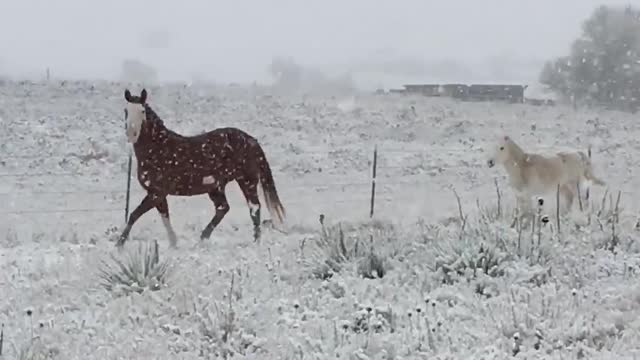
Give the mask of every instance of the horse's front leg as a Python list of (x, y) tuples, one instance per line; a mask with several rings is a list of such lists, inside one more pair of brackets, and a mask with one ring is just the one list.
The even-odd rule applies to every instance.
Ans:
[(177, 237), (175, 232), (172, 227), (170, 219), (168, 203), (166, 197), (164, 197), (157, 202), (155, 206), (161, 216), (163, 224), (167, 232), (169, 239), (171, 248), (177, 248)]
[[(562, 186), (559, 189), (561, 197), (565, 199), (564, 210), (565, 213), (569, 213), (572, 209), (574, 198), (578, 197), (581, 202), (579, 188), (573, 189), (570, 185), (566, 184)], [(557, 205), (559, 208), (560, 206), (558, 203)]]
[(122, 247), (128, 238), (129, 234), (134, 223), (145, 213), (154, 208), (157, 204), (162, 198), (154, 194), (148, 193), (138, 206), (130, 215), (127, 224), (124, 229), (121, 235), (116, 244), (117, 247)]

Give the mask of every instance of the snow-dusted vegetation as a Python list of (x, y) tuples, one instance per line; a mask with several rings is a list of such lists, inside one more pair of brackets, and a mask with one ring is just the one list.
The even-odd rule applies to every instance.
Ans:
[[(639, 146), (636, 116), (625, 113), (566, 107), (536, 107), (523, 104), (469, 103), (407, 96), (358, 94), (344, 99), (327, 96), (273, 96), (261, 88), (168, 85), (148, 88), (150, 103), (168, 127), (186, 135), (223, 126), (237, 126), (256, 136), (266, 151), (288, 218), (283, 229), (264, 223), (262, 241), (254, 244), (248, 208), (235, 183), (226, 188), (232, 209), (208, 241), (200, 242), (199, 233), (214, 213), (208, 197), (169, 198), (179, 249), (169, 249), (167, 236), (157, 212), (149, 212), (138, 221), (122, 254), (115, 249), (112, 241), (123, 227), (128, 148), (123, 124), (124, 87), (141, 90), (132, 84), (72, 82), (46, 84), (6, 82), (1, 88), (0, 107), (0, 321), (3, 325), (3, 355), (8, 359), (187, 359), (225, 357), (260, 359), (411, 359), (415, 358), (468, 359), (537, 358), (631, 359), (638, 356), (640, 317), (640, 233), (636, 230)], [(592, 188), (590, 208), (561, 218), (559, 233), (552, 205), (542, 210), (552, 221), (532, 228), (510, 228), (514, 200), (502, 169), (485, 167), (490, 146), (503, 134), (509, 134), (529, 151), (548, 153), (557, 149), (593, 149), (594, 171), (607, 182), (607, 188)], [(373, 146), (378, 148), (375, 214), (369, 219)], [(130, 207), (135, 207), (144, 194), (134, 178)]]

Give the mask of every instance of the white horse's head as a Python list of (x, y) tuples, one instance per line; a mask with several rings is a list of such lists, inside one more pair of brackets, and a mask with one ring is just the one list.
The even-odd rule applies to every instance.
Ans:
[(509, 136), (502, 136), (499, 140), (495, 145), (490, 153), (487, 161), (487, 165), (491, 168), (498, 164), (504, 164), (513, 158), (513, 147), (514, 143)]
[(127, 102), (125, 108), (126, 132), (129, 143), (135, 144), (138, 139), (142, 130), (142, 126), (146, 119), (145, 102), (146, 104), (147, 94), (146, 89), (142, 89), (140, 96), (132, 96), (128, 89), (126, 89), (124, 95)]

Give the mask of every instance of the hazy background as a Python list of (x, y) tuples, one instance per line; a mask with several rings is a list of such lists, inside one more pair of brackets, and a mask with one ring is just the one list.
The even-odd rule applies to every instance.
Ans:
[(600, 4), (640, 4), (640, 0), (626, 1), (594, 0), (545, 0), (525, 1), (503, 0), (438, 0), (407, 0), (403, 1), (339, 0), (306, 1), (296, 0), (170, 0), (0, 0), (0, 74), (22, 77), (43, 77), (47, 66), (57, 78), (117, 78), (124, 58), (132, 58), (153, 66), (161, 80), (185, 80), (198, 76), (221, 82), (269, 81), (268, 65), (275, 56), (290, 56), (302, 65), (333, 72), (365, 71), (372, 82), (385, 83), (384, 77), (397, 70), (406, 79), (427, 81), (447, 71), (406, 71), (405, 63), (432, 63), (451, 70), (442, 81), (461, 81), (453, 78), (457, 74), (466, 81), (493, 79), (499, 81), (536, 79), (545, 60), (567, 52), (571, 41), (580, 35), (582, 21)]

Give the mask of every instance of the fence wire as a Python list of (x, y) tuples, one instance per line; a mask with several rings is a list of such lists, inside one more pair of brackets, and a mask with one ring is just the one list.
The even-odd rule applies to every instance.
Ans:
[[(433, 177), (446, 172), (461, 172), (478, 170), (484, 166), (484, 162), (468, 162), (469, 154), (481, 156), (485, 152), (480, 148), (455, 144), (457, 146), (426, 145), (422, 147), (399, 147), (379, 145), (378, 150), (376, 186), (376, 202), (393, 201), (415, 201), (415, 196), (405, 196), (391, 195), (394, 189), (406, 190), (412, 188), (432, 186), (435, 182)], [(30, 171), (2, 172), (2, 167), (11, 163), (21, 164), (31, 161), (45, 163), (62, 160), (73, 160), (83, 164), (89, 164), (99, 160), (100, 153), (89, 154), (23, 153), (0, 153), (0, 201), (6, 205), (10, 198), (15, 198), (18, 203), (22, 197), (45, 198), (57, 197), (61, 198), (101, 196), (112, 201), (124, 201), (125, 191), (124, 173), (110, 174), (114, 176), (122, 176), (122, 181), (116, 179), (117, 188), (106, 187), (100, 188), (46, 189), (46, 185), (40, 185), (31, 189), (5, 190), (4, 184), (12, 181), (17, 183), (25, 179), (38, 179), (46, 184), (47, 180), (60, 179), (61, 184), (49, 185), (59, 187), (72, 178), (92, 178), (105, 176), (99, 172), (77, 171), (51, 171), (41, 170), (46, 165), (38, 166), (38, 170)], [(286, 201), (285, 205), (364, 203), (370, 202), (372, 156), (369, 156), (368, 170), (356, 179), (352, 176), (345, 175), (343, 179), (329, 179), (325, 182), (300, 181), (300, 183), (286, 183), (278, 186), (280, 191), (303, 190), (308, 194), (317, 194), (314, 198), (291, 195), (292, 201)], [(289, 149), (278, 148), (267, 152), (268, 159), (278, 156), (296, 157), (300, 156), (317, 157), (329, 157), (345, 154), (372, 154), (374, 146), (372, 143), (360, 144), (348, 147), (327, 148), (322, 146), (293, 146)], [(11, 214), (98, 213), (120, 212), (124, 210), (124, 202), (122, 206), (37, 209), (0, 210), (0, 214)], [(106, 109), (105, 113), (114, 119), (122, 119), (122, 114)], [(143, 194), (134, 178), (133, 195)], [(536, 150), (544, 151), (553, 149), (557, 150), (556, 146), (536, 146)], [(599, 150), (608, 153), (616, 150), (615, 144)], [(425, 180), (402, 180), (408, 177), (421, 177)], [(318, 196), (330, 191), (332, 196)], [(130, 206), (137, 206), (134, 199)], [(441, 159), (448, 156), (446, 163)], [(634, 146), (634, 142), (624, 146)], [(447, 161), (454, 161), (453, 165)], [(136, 176), (135, 169), (132, 176)]]
[[(446, 171), (461, 171), (477, 169), (484, 165), (480, 163), (468, 163), (464, 160), (458, 160), (457, 165), (433, 160), (433, 148), (415, 149), (378, 147), (376, 166), (376, 185), (375, 196), (376, 208), (378, 202), (405, 201), (415, 201), (415, 190), (409, 195), (394, 194), (395, 190), (419, 189), (434, 185), (434, 176)], [(363, 204), (368, 207), (371, 200), (373, 153), (372, 147), (368, 161), (368, 169), (355, 176), (345, 176), (341, 180), (336, 176), (327, 176), (325, 181), (278, 182), (278, 187), (285, 206), (295, 206), (309, 204)], [(104, 213), (124, 211), (126, 190), (125, 185), (126, 172), (111, 174), (111, 179), (119, 183), (117, 177), (122, 176), (122, 188), (85, 188), (60, 190), (56, 189), (25, 189), (0, 191), (0, 201), (6, 203), (11, 197), (19, 201), (21, 197), (44, 198), (58, 197), (68, 199), (74, 197), (86, 198), (98, 195), (111, 201), (122, 201), (122, 206), (104, 207), (61, 208), (0, 210), (0, 214), (7, 215), (85, 213)], [(0, 172), (0, 178), (13, 179), (17, 182), (25, 178), (38, 180), (42, 183), (58, 178), (68, 181), (69, 177), (92, 178), (105, 175), (92, 171), (52, 171), (41, 170), (32, 172)], [(18, 154), (0, 155), (0, 162), (8, 159), (21, 160), (27, 159), (31, 160), (62, 159), (77, 157), (77, 154)], [(322, 155), (329, 156), (333, 153), (339, 153), (357, 151), (354, 147), (333, 149), (298, 151), (297, 155)], [(440, 148), (437, 157), (466, 154), (477, 149), (462, 148), (453, 148), (445, 152)], [(142, 189), (134, 185), (130, 194), (136, 196), (144, 194)], [(315, 194), (315, 197), (289, 193), (290, 190), (304, 191), (304, 195)], [(398, 162), (398, 157), (412, 159), (413, 163)], [(404, 177), (421, 177), (425, 179), (413, 180), (403, 180)], [(133, 200), (129, 206), (135, 208), (137, 200)], [(332, 169), (323, 169), (324, 174)], [(289, 173), (281, 177), (292, 177)], [(427, 164), (421, 159), (429, 159)], [(293, 201), (285, 201), (288, 196)], [(135, 169), (131, 176), (135, 178)], [(274, 173), (277, 180), (279, 174)], [(346, 170), (338, 167), (333, 169)]]

